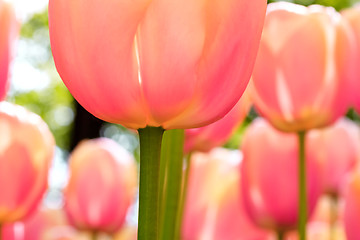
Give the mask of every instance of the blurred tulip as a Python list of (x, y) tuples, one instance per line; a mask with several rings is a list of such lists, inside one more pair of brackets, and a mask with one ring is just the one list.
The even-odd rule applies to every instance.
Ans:
[[(347, 240), (342, 226), (337, 224), (333, 232), (329, 231), (330, 227), (331, 226), (327, 223), (321, 222), (311, 222), (307, 227), (307, 240)], [(285, 239), (288, 240), (298, 240), (299, 238), (297, 233), (295, 232), (290, 233)]]
[(279, 2), (269, 4), (258, 55), (254, 69), (253, 76), (254, 92), (253, 96), (254, 104), (259, 112), (270, 121), (272, 125), (281, 130), (291, 132), (298, 132), (325, 126), (333, 122), (345, 113), (350, 103), (349, 87), (351, 80), (349, 73), (350, 68), (347, 64), (348, 59), (352, 56), (351, 40), (349, 28), (334, 9), (317, 5), (306, 7), (286, 2)]
[(137, 240), (137, 227), (135, 226), (125, 226), (115, 235), (114, 240)]
[(15, 14), (13, 9), (11, 5), (7, 1), (0, 0), (0, 100), (3, 100), (5, 98), (7, 90), (9, 86), (8, 77), (9, 79), (9, 66), (11, 61), (13, 57), (13, 52), (14, 42), (17, 35), (18, 29), (18, 24), (15, 18)]
[(351, 28), (352, 32), (352, 36), (353, 44), (352, 46), (353, 58), (348, 58), (348, 61), (345, 63), (352, 68), (353, 71), (348, 71), (352, 78), (352, 86), (351, 90), (352, 90), (350, 95), (353, 99), (353, 105), (358, 113), (360, 113), (360, 98), (358, 93), (360, 89), (360, 78), (359, 80), (360, 72), (359, 64), (360, 60), (360, 5), (358, 4), (350, 8), (342, 11), (341, 13), (343, 17), (349, 24)]
[(336, 197), (343, 186), (347, 174), (351, 171), (358, 161), (360, 156), (360, 129), (355, 123), (347, 119), (342, 118), (333, 125), (324, 129), (310, 131), (308, 137), (308, 143), (310, 150), (316, 154), (323, 165), (323, 171), (325, 192)]
[(196, 153), (192, 154), (188, 191), (186, 202), (185, 209), (182, 233), (182, 240), (234, 240), (238, 239), (247, 240), (264, 240), (268, 234), (262, 230), (255, 227), (249, 220), (243, 208), (242, 202), (239, 191), (239, 182), (240, 178), (238, 169), (241, 159), (241, 154), (237, 151), (233, 151), (217, 148), (207, 153)]
[(48, 171), (52, 160), (55, 146), (54, 139), (45, 122), (37, 115), (28, 111), (22, 107), (5, 102), (0, 102), (0, 109), (0, 190), (0, 224), (8, 223), (19, 220), (29, 215), (35, 209), (42, 198), (47, 186)]
[[(2, 239), (9, 240), (50, 240), (49, 238), (46, 238), (46, 235), (53, 230), (53, 228), (60, 226), (65, 226), (67, 225), (65, 213), (59, 209), (42, 209), (29, 216), (24, 220), (5, 225), (3, 229)], [(55, 233), (51, 239), (51, 240), (55, 239)]]
[(109, 139), (103, 138), (92, 140), (86, 140), (80, 143), (74, 150), (69, 159), (70, 177), (68, 184), (65, 190), (65, 209), (71, 223), (79, 229), (84, 230), (114, 233), (123, 225), (128, 209), (133, 200), (136, 189), (137, 178), (136, 177), (136, 166), (134, 158), (125, 150), (115, 142)]
[(345, 206), (343, 218), (347, 240), (356, 240), (360, 239), (360, 231), (359, 227), (360, 217), (360, 172), (357, 168), (351, 175), (348, 180), (346, 189), (345, 194)]
[(188, 153), (188, 152), (197, 151), (207, 152), (216, 147), (223, 145), (229, 138), (239, 126), (245, 118), (250, 108), (251, 104), (248, 94), (244, 94), (237, 104), (235, 106), (227, 115), (218, 121), (204, 127), (199, 128), (187, 129), (185, 131), (185, 138), (184, 151)]
[[(241, 172), (242, 193), (244, 201), (245, 208), (251, 219), (260, 227), (273, 229), (280, 232), (285, 232), (296, 227), (298, 219), (298, 144), (296, 134), (283, 133), (275, 129), (267, 122), (263, 119), (256, 119), (247, 130), (244, 137), (242, 148), (244, 156)], [(306, 163), (308, 176), (307, 181), (308, 216), (311, 214), (323, 189), (320, 163), (313, 152), (306, 151)]]
[(166, 129), (200, 127), (220, 119), (234, 106), (241, 96), (249, 80), (257, 52), (266, 6), (266, 0), (229, 0), (201, 1), (167, 0), (155, 1), (147, 0), (125, 1), (49, 0), (49, 24), (51, 45), (57, 70), (68, 88), (81, 105), (94, 115), (106, 121), (122, 124), (127, 127), (137, 129), (149, 126), (160, 126)]

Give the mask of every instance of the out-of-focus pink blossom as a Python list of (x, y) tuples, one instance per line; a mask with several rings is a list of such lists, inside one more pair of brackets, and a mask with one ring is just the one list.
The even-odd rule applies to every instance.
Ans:
[(237, 151), (231, 151), (219, 148), (215, 148), (208, 153), (195, 153), (192, 155), (188, 189), (183, 222), (182, 235), (182, 240), (234, 240), (238, 239), (249, 240), (264, 240), (268, 235), (268, 233), (254, 226), (249, 220), (244, 210), (239, 186), (239, 182), (240, 178), (238, 170), (242, 155)]
[(104, 138), (90, 140), (84, 140), (75, 148), (69, 159), (70, 177), (68, 184), (65, 190), (65, 208), (71, 224), (82, 230), (99, 231), (113, 233), (120, 229), (124, 222), (129, 207), (133, 200), (136, 189), (136, 166), (134, 158), (122, 147), (112, 140)]
[(325, 126), (331, 124), (345, 113), (350, 104), (349, 88), (352, 80), (349, 74), (351, 67), (348, 63), (352, 57), (351, 31), (346, 23), (341, 20), (341, 16), (333, 8), (316, 5), (307, 7), (287, 2), (269, 3), (258, 55), (252, 77), (254, 89), (253, 98), (256, 109), (278, 129), (289, 132), (297, 132)]
[(245, 118), (250, 108), (250, 100), (249, 96), (246, 92), (239, 101), (231, 111), (221, 119), (211, 124), (200, 128), (186, 129), (185, 132), (184, 152), (200, 151), (207, 152), (216, 147), (220, 146), (226, 142)]
[(14, 53), (14, 46), (15, 40), (17, 36), (19, 27), (15, 17), (15, 14), (13, 8), (10, 3), (6, 2), (7, 1), (0, 0), (0, 100), (3, 100), (5, 98), (9, 85), (9, 71), (10, 63), (13, 57)]
[[(268, 122), (263, 119), (259, 118), (252, 123), (247, 130), (243, 139), (242, 151), (244, 155), (241, 173), (242, 194), (245, 208), (250, 217), (258, 226), (284, 232), (296, 227), (298, 219), (298, 140), (296, 134), (286, 133), (281, 132), (272, 127)], [(314, 152), (307, 147), (306, 156), (306, 168), (308, 176), (307, 180), (308, 212), (310, 216), (323, 189), (322, 178), (321, 165)]]
[(22, 107), (5, 102), (0, 102), (0, 190), (0, 224), (8, 223), (22, 219), (27, 216), (35, 210), (39, 202), (40, 202), (47, 187), (47, 183), (48, 173), (55, 147), (54, 139), (45, 122), (37, 115), (28, 111)]
[(354, 167), (359, 160), (360, 156), (360, 129), (355, 123), (347, 119), (342, 118), (333, 125), (323, 129), (315, 130), (310, 131), (307, 139), (309, 148), (316, 154), (318, 159), (322, 162), (324, 174), (324, 189), (326, 193), (336, 196), (338, 195), (342, 188), (347, 175)]
[(359, 226), (360, 218), (360, 170), (356, 169), (351, 175), (348, 180), (344, 196), (344, 202), (345, 202), (343, 218), (347, 240), (356, 240), (360, 239), (360, 230)]

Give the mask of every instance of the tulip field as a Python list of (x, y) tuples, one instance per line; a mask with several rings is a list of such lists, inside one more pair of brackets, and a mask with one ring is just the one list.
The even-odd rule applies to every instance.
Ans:
[(28, 0), (0, 0), (0, 240), (360, 240), (360, 0), (297, 0), (281, 1), (247, 0)]

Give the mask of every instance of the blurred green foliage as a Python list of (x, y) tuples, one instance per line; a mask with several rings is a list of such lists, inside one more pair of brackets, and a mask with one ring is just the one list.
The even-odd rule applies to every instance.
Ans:
[[(338, 10), (339, 10), (350, 7), (356, 3), (360, 1), (358, 0), (287, 0), (287, 2), (291, 2), (307, 6), (313, 4), (318, 4), (326, 6), (331, 6)], [(270, 0), (267, 2), (278, 2), (278, 0)]]
[[(73, 99), (72, 97), (57, 74), (52, 57), (49, 38), (48, 25), (48, 14), (46, 10), (40, 13), (35, 14), (26, 22), (22, 24), (20, 32), (19, 46), (24, 46), (25, 54), (20, 48), (18, 53), (24, 60), (32, 65), (36, 69), (46, 74), (50, 81), (45, 88), (26, 91), (17, 89), (16, 86), (12, 86), (9, 98), (10, 101), (23, 106), (41, 116), (48, 125), (55, 137), (56, 142), (59, 147), (67, 150), (70, 142), (70, 134), (74, 116), (73, 107)], [(33, 79), (26, 79), (30, 81)]]

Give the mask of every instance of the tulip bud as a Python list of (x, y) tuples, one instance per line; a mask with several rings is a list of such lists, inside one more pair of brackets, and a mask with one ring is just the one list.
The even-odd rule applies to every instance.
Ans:
[(256, 109), (277, 128), (283, 131), (292, 132), (305, 131), (314, 128), (323, 127), (332, 123), (346, 112), (350, 104), (349, 88), (351, 80), (348, 74), (350, 67), (347, 63), (352, 56), (351, 39), (350, 30), (341, 17), (333, 8), (314, 5), (308, 7), (286, 2), (277, 2), (269, 4), (258, 55), (253, 73), (253, 98)]
[(324, 187), (325, 193), (335, 196), (337, 196), (343, 187), (346, 176), (353, 168), (359, 160), (360, 156), (360, 129), (355, 123), (347, 119), (342, 118), (333, 125), (323, 129), (315, 130), (310, 131), (308, 137), (308, 144), (311, 151), (317, 154), (317, 158), (322, 162), (323, 167)]
[(16, 221), (22, 219), (30, 214), (35, 209), (42, 198), (47, 186), (48, 171), (53, 157), (55, 143), (54, 139), (45, 122), (37, 115), (28, 111), (22, 107), (5, 102), (0, 102), (0, 190), (0, 224)]
[(9, 66), (14, 54), (13, 51), (15, 40), (17, 36), (18, 30), (18, 24), (16, 20), (14, 11), (11, 5), (7, 2), (0, 0), (0, 100), (4, 100), (9, 84), (8, 80), (9, 78)]
[(259, 229), (251, 223), (246, 214), (242, 202), (239, 185), (240, 178), (238, 169), (242, 157), (240, 152), (236, 151), (231, 151), (224, 149), (216, 148), (207, 153), (195, 153), (192, 155), (188, 189), (184, 217), (182, 233), (183, 240), (217, 240), (254, 239), (265, 239), (268, 233)]
[(352, 173), (348, 180), (345, 192), (345, 206), (343, 218), (347, 240), (356, 240), (360, 239), (360, 231), (359, 227), (360, 217), (360, 173), (358, 169)]
[(185, 132), (184, 152), (199, 151), (207, 152), (214, 148), (220, 146), (226, 142), (245, 118), (250, 108), (250, 100), (248, 94), (244, 94), (242, 97), (232, 110), (223, 118), (211, 124), (200, 128), (186, 129)]
[(169, 129), (201, 127), (221, 119), (237, 103), (248, 84), (256, 56), (265, 14), (266, 0), (215, 0), (211, 1), (197, 0), (140, 0), (132, 1), (120, 0), (114, 1), (92, 0), (49, 0), (49, 25), (51, 46), (57, 71), (72, 94), (84, 108), (97, 117), (110, 122), (121, 124), (130, 128), (137, 129), (149, 126)]
[(82, 230), (88, 230), (94, 232), (100, 231), (112, 233), (116, 232), (123, 224), (129, 207), (133, 201), (134, 196), (136, 189), (136, 166), (134, 158), (124, 149), (112, 140), (104, 138), (90, 140), (84, 140), (75, 148), (69, 159), (70, 177), (68, 184), (65, 190), (65, 209), (71, 224)]
[[(241, 172), (242, 195), (244, 200), (245, 208), (251, 219), (259, 226), (265, 228), (273, 229), (279, 232), (285, 232), (296, 227), (298, 219), (298, 146), (296, 134), (283, 133), (275, 129), (267, 122), (263, 119), (256, 119), (247, 130), (244, 137), (242, 149), (244, 156)], [(306, 155), (306, 168), (308, 176), (307, 181), (307, 190), (308, 216), (311, 214), (323, 189), (322, 181), (321, 166), (319, 161), (314, 153), (307, 148)]]

